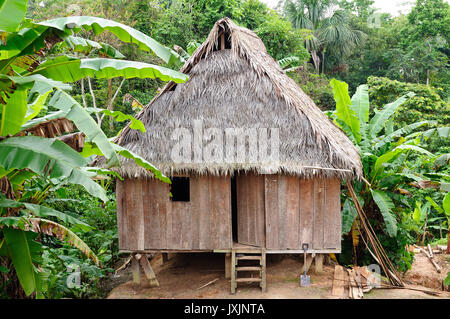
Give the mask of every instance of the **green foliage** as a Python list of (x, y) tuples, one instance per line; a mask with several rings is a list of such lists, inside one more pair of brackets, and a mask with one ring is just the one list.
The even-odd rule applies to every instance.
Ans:
[(403, 34), (409, 42), (419, 41), (423, 41), (425, 38), (438, 36), (438, 35), (446, 37), (447, 44), (450, 39), (450, 6), (447, 1), (439, 0), (417, 0), (415, 5), (407, 17), (411, 27), (403, 31)]
[[(296, 29), (307, 29), (312, 31), (312, 35), (307, 38), (305, 42), (306, 46), (311, 53), (317, 74), (321, 65), (323, 73), (325, 68), (326, 54), (332, 56), (331, 61), (336, 60), (338, 65), (344, 58), (349, 56), (355, 49), (362, 45), (366, 37), (365, 33), (352, 27), (350, 23), (348, 11), (333, 9), (334, 2), (329, 0), (319, 1), (304, 0), (296, 1), (287, 0), (282, 2), (284, 15), (288, 18)], [(332, 69), (332, 65), (327, 65), (328, 69)]]
[[(34, 294), (38, 298), (48, 296), (49, 277), (47, 272), (41, 270), (43, 249), (42, 240), (34, 241), (33, 235), (28, 235), (29, 231), (39, 233), (43, 236), (51, 236), (69, 246), (91, 259), (95, 265), (82, 263), (92, 276), (99, 276), (101, 266), (97, 255), (74, 231), (89, 232), (91, 227), (69, 214), (39, 204), (56, 191), (61, 192), (61, 187), (69, 185), (80, 185), (92, 195), (105, 202), (112, 199), (106, 196), (105, 186), (92, 179), (98, 175), (119, 175), (107, 169), (91, 167), (89, 161), (59, 139), (26, 135), (33, 134), (25, 131), (45, 121), (62, 118), (72, 121), (86, 137), (86, 144), (107, 159), (107, 166), (119, 166), (120, 153), (132, 159), (153, 172), (158, 179), (170, 182), (156, 167), (123, 148), (116, 148), (82, 105), (65, 91), (71, 87), (61, 82), (73, 82), (88, 76), (110, 79), (120, 76), (126, 78), (138, 77), (145, 78), (159, 78), (164, 81), (173, 80), (180, 83), (187, 81), (187, 75), (159, 66), (147, 63), (101, 58), (80, 59), (79, 57), (62, 55), (42, 61), (38, 56), (46, 56), (53, 47), (57, 55), (65, 46), (59, 46), (55, 49), (55, 45), (65, 39), (73, 52), (80, 51), (84, 54), (90, 50), (117, 58), (124, 58), (112, 46), (72, 36), (77, 32), (91, 32), (98, 36), (107, 30), (125, 43), (133, 43), (143, 50), (154, 54), (170, 65), (179, 60), (179, 56), (153, 39), (135, 29), (117, 22), (95, 17), (78, 16), (62, 18), (41, 22), (1, 20), (0, 24), (9, 23), (5, 33), (1, 33), (0, 50), (0, 150), (0, 172), (7, 197), (0, 200), (0, 222), (1, 258), (11, 261), (20, 284), (27, 296)], [(144, 129), (141, 122), (119, 111), (105, 110), (105, 114), (118, 121), (131, 120), (131, 128)], [(0, 16), (7, 14), (17, 17), (16, 7), (10, 5), (13, 1), (1, 1), (0, 6)], [(25, 15), (27, 1), (22, 0), (22, 10)], [(69, 260), (71, 256), (59, 256), (59, 260)], [(73, 229), (58, 222), (72, 224)], [(106, 231), (112, 239), (115, 233)], [(10, 137), (18, 132), (22, 136)], [(107, 242), (102, 235), (103, 245)], [(59, 278), (56, 272), (52, 278)], [(100, 255), (106, 250), (102, 247)]]
[[(394, 130), (393, 118), (403, 104), (413, 97), (413, 93), (407, 93), (396, 100), (381, 107), (370, 116), (369, 90), (366, 84), (357, 88), (356, 92), (350, 100), (348, 93), (347, 84), (333, 79), (332, 84), (336, 102), (336, 110), (330, 114), (336, 123), (356, 145), (359, 150), (363, 166), (364, 178), (369, 183), (354, 182), (361, 204), (377, 234), (385, 247), (390, 247), (389, 255), (399, 269), (407, 270), (410, 265), (412, 256), (405, 250), (405, 244), (413, 242), (413, 235), (421, 232), (421, 222), (425, 219), (422, 208), (412, 209), (413, 205), (410, 201), (426, 199), (426, 196), (413, 196), (409, 198), (404, 194), (412, 194), (404, 189), (410, 187), (410, 180), (421, 182), (430, 179), (431, 167), (424, 171), (419, 170), (418, 167), (423, 167), (423, 161), (429, 161), (434, 162), (438, 157), (421, 147), (421, 137), (427, 136), (429, 130), (424, 130), (424, 126), (434, 123), (429, 121), (414, 123)], [(353, 204), (349, 202), (350, 198), (345, 195), (343, 213), (343, 234), (350, 231), (357, 215), (354, 212)], [(448, 175), (434, 173), (434, 182), (438, 185), (445, 185)], [(435, 216), (428, 216), (429, 227), (435, 226)], [(432, 198), (428, 198), (428, 208), (424, 208), (426, 212), (430, 210)], [(448, 131), (445, 127), (443, 137), (448, 138)], [(364, 258), (365, 253), (360, 250)]]
[(450, 121), (449, 103), (444, 100), (441, 95), (443, 93), (442, 89), (437, 88), (430, 86), (419, 84), (401, 82), (379, 77), (369, 77), (367, 83), (369, 87), (369, 95), (372, 102), (372, 106), (377, 108), (385, 104), (389, 101), (397, 98), (409, 92), (414, 92), (415, 96), (409, 99), (400, 106), (395, 116), (396, 123), (400, 126), (416, 122), (420, 120), (436, 120), (441, 124), (448, 124)]
[(281, 59), (290, 55), (298, 57), (302, 61), (306, 62), (309, 58), (309, 53), (304, 47), (302, 43), (306, 36), (305, 32), (301, 30), (294, 30), (291, 25), (290, 22), (283, 19), (274, 11), (268, 11), (266, 15), (263, 23), (258, 26), (255, 30), (257, 34), (263, 41), (269, 54), (275, 59)]
[(331, 110), (335, 108), (335, 101), (334, 103), (332, 88), (330, 84), (330, 79), (324, 74), (317, 74), (310, 72), (305, 68), (295, 68), (297, 69), (293, 72), (288, 73), (288, 74), (315, 103), (320, 109), (325, 110)]

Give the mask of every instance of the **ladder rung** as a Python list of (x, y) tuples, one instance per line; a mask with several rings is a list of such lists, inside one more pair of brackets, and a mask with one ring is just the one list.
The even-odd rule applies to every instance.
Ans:
[(256, 266), (245, 266), (243, 267), (236, 267), (236, 271), (261, 271), (262, 269), (262, 267)]
[(260, 278), (236, 278), (236, 282), (260, 282), (263, 280)]
[(236, 256), (236, 259), (239, 260), (261, 260), (262, 257), (261, 256), (253, 255), (255, 256), (249, 255), (245, 255), (247, 256)]

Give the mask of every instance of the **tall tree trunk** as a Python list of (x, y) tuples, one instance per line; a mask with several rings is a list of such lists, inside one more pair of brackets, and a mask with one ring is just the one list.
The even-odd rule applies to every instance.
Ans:
[(314, 63), (316, 73), (319, 74), (320, 66), (320, 60), (319, 56), (318, 56), (316, 51), (311, 51), (311, 56), (313, 61), (313, 65)]
[[(95, 94), (92, 87), (91, 79), (92, 78), (88, 77), (88, 83), (90, 94), (91, 92), (93, 107), (97, 109), (96, 102)], [(102, 119), (99, 115), (97, 111), (96, 113), (97, 123), (101, 128)]]
[(81, 86), (82, 100), (84, 108), (87, 108), (87, 104), (85, 95), (84, 78), (83, 78), (79, 81), (81, 82)]
[[(111, 112), (112, 110), (112, 79), (108, 79), (107, 82), (108, 80), (108, 106), (111, 106)], [(115, 128), (114, 127), (113, 118), (110, 118), (109, 121), (109, 127), (111, 131)]]
[(325, 57), (325, 47), (322, 52), (322, 74), (324, 74)]

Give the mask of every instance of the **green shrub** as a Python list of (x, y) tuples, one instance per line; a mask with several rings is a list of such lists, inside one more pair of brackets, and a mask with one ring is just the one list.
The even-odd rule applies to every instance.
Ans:
[(329, 82), (329, 78), (325, 74), (320, 74), (312, 73), (307, 70), (303, 69), (299, 69), (295, 72), (287, 73), (302, 89), (315, 103), (321, 110), (333, 110), (335, 106), (332, 89)]
[(382, 77), (374, 77), (372, 76), (368, 78), (369, 92), (371, 107), (379, 108), (384, 105), (392, 101), (409, 92), (414, 92), (416, 95), (401, 105), (397, 111), (395, 119), (398, 126), (409, 124), (419, 121), (428, 120), (437, 120), (439, 124), (444, 125), (450, 123), (450, 104), (443, 99), (443, 89), (421, 84), (409, 83), (392, 80)]

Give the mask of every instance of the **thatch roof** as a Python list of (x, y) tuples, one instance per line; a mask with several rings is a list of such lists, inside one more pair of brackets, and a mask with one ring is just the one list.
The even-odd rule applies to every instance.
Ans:
[[(170, 176), (181, 173), (214, 174), (232, 174), (237, 171), (253, 171), (263, 173), (283, 173), (307, 177), (324, 177), (359, 178), (362, 173), (361, 161), (356, 148), (341, 130), (332, 122), (279, 66), (277, 62), (268, 54), (262, 41), (254, 32), (238, 26), (226, 17), (216, 22), (207, 39), (191, 56), (180, 71), (189, 75), (189, 81), (183, 84), (168, 83), (162, 90), (136, 117), (144, 123), (147, 131), (143, 133), (126, 127), (119, 137), (119, 144), (138, 154), (154, 164), (164, 173)], [(193, 120), (200, 120), (204, 130), (208, 128), (217, 128), (221, 130), (228, 128), (279, 128), (279, 162), (273, 163), (265, 160), (237, 162), (207, 161), (176, 163), (171, 159), (171, 152), (176, 141), (170, 139), (176, 127), (193, 128)], [(121, 175), (129, 178), (151, 176), (149, 172), (139, 167), (130, 160), (125, 160), (118, 170)], [(225, 49), (219, 50), (223, 45), (222, 33), (225, 37)]]

